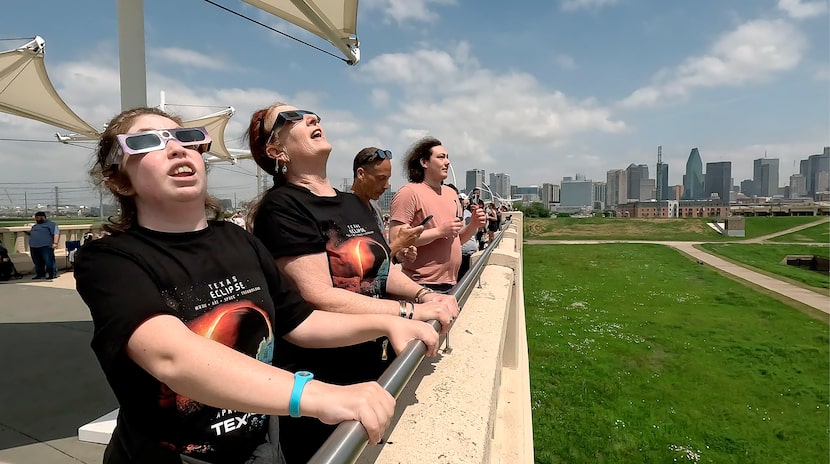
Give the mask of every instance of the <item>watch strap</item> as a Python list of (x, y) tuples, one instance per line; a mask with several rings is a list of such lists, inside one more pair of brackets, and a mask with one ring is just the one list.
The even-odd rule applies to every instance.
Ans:
[(313, 379), (313, 373), (306, 371), (297, 371), (294, 375), (294, 382), (289, 403), (289, 415), (292, 417), (300, 417), (300, 400), (306, 383)]

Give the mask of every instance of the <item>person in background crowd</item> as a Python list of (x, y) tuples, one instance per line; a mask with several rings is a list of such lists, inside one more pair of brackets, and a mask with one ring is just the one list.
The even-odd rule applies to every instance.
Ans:
[(394, 412), (394, 399), (375, 382), (339, 386), (321, 381), (308, 372), (291, 373), (271, 366), (276, 338), (317, 349), (357, 344), (387, 334), (395, 350), (403, 349), (413, 337), (424, 341), (431, 356), (436, 354), (438, 335), (429, 324), (389, 316), (336, 314), (313, 310), (279, 274), (267, 250), (250, 234), (229, 222), (207, 219), (222, 217), (219, 202), (207, 195), (207, 176), (202, 154), (207, 151), (211, 140), (205, 128), (181, 128), (181, 120), (154, 108), (137, 108), (117, 114), (102, 133), (91, 174), (113, 193), (121, 212), (105, 226), (110, 235), (82, 246), (75, 272), (77, 291), (89, 308), (95, 325), (91, 344), (119, 404), (118, 422), (104, 454), (104, 464), (137, 463), (169, 464), (194, 463), (285, 464), (279, 445), (279, 425), (269, 415), (305, 416), (329, 424), (358, 419), (366, 429), (371, 443), (378, 443)]
[(246, 226), (246, 221), (245, 217), (241, 211), (237, 210), (229, 219), (229, 221), (243, 228), (247, 227)]
[[(484, 202), (481, 196), (481, 192), (480, 188), (476, 187), (471, 190), (469, 194), (469, 198), (470, 204), (479, 207), (484, 211)], [(484, 237), (486, 227), (483, 226), (476, 230), (475, 239), (478, 245), (478, 250), (483, 250), (485, 246), (485, 242)]]
[[(274, 185), (252, 209), (252, 231), (266, 246), (281, 272), (288, 277), (304, 299), (317, 309), (341, 313), (397, 315), (401, 317), (426, 321), (439, 320), (445, 333), (458, 313), (458, 305), (454, 297), (432, 293), (405, 276), (391, 261), (390, 251), (375, 217), (356, 195), (336, 190), (327, 177), (327, 165), (332, 149), (318, 114), (282, 103), (277, 103), (253, 113), (247, 132), (251, 154), (259, 166), (274, 177)], [(314, 368), (317, 377), (336, 384), (378, 379), (394, 357), (385, 338), (379, 337), (373, 341), (335, 350), (308, 350), (290, 343), (281, 343), (275, 354), (275, 365), (291, 370)], [(280, 421), (284, 432), (281, 436), (283, 450), (288, 461), (305, 462), (313, 455), (307, 451), (319, 447), (335, 428), (304, 418), (295, 419), (282, 417)]]
[(31, 257), (34, 264), (35, 276), (31, 279), (53, 279), (57, 277), (57, 266), (55, 256), (55, 249), (58, 247), (60, 238), (60, 231), (59, 227), (54, 221), (48, 220), (45, 212), (39, 210), (34, 217), (36, 222), (31, 228), (29, 232), (29, 244)]
[(447, 177), (450, 163), (447, 151), (435, 137), (423, 137), (411, 146), (405, 158), (405, 169), (409, 182), (397, 191), (392, 201), (390, 212), (391, 221), (390, 236), (394, 242), (397, 235), (404, 227), (417, 225), (429, 216), (433, 217), (414, 244), (419, 247), (417, 259), (411, 263), (404, 262), (402, 266), (405, 273), (420, 284), (437, 291), (446, 292), (456, 284), (461, 263), (461, 243), (467, 241), (486, 220), (483, 211), (476, 210), (469, 225), (463, 223), (463, 210), (456, 191), (442, 183)]
[[(479, 248), (474, 236), (472, 236), (462, 244), (462, 260), (458, 275), (459, 280), (464, 276), (469, 269), (471, 264), (471, 257)], [(472, 210), (475, 208), (471, 206), (469, 199), (465, 193), (459, 193), (459, 200), (463, 208), (463, 221), (465, 225), (469, 224), (472, 218)]]
[[(385, 221), (376, 200), (389, 188), (389, 180), (391, 176), (391, 165), (392, 153), (388, 150), (382, 150), (375, 147), (368, 147), (359, 151), (353, 161), (353, 180), (352, 191), (367, 207), (374, 216), (381, 230), (385, 232), (388, 221), (388, 214)], [(401, 262), (405, 260), (411, 262), (417, 257), (417, 248), (412, 245), (423, 230), (423, 225), (412, 228), (406, 228), (399, 234), (395, 243), (389, 243), (390, 253), (394, 262)], [(387, 233), (384, 238), (388, 241)]]
[(500, 228), (501, 213), (497, 210), (495, 204), (491, 202), (487, 206), (487, 221), (488, 241), (488, 245), (493, 242), (495, 234)]

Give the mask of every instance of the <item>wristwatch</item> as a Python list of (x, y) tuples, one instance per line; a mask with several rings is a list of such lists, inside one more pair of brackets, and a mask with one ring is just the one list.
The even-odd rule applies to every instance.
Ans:
[(290, 398), (289, 407), (289, 415), (296, 418), (301, 416), (300, 411), (300, 401), (305, 384), (313, 379), (313, 373), (306, 371), (297, 371), (294, 376), (294, 382)]

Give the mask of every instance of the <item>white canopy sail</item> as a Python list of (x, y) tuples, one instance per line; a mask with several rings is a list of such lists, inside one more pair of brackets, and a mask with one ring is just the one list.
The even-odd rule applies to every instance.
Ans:
[(226, 109), (197, 119), (186, 121), (183, 123), (187, 127), (205, 127), (210, 135), (212, 140), (211, 148), (208, 154), (212, 155), (221, 160), (235, 163), (237, 157), (231, 154), (226, 147), (224, 135), (227, 124), (235, 112), (233, 106)]
[(0, 53), (0, 111), (11, 114), (39, 121), (96, 139), (99, 132), (73, 112), (57, 93), (48, 76), (44, 62), (45, 42), (39, 35), (26, 44), (16, 49)]
[(343, 53), (348, 64), (355, 65), (360, 61), (359, 42), (356, 35), (358, 0), (243, 0), (243, 1), (292, 23), (330, 42)]

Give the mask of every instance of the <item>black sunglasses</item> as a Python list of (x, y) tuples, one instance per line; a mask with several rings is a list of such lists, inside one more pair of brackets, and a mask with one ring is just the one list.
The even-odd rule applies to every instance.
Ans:
[[(321, 120), (321, 118), (313, 112), (305, 110), (291, 110), (289, 111), (285, 111), (278, 113), (277, 117), (269, 133), (269, 135), (265, 143), (266, 146), (270, 144), (278, 130), (288, 122), (295, 122), (303, 119), (305, 115), (310, 114), (316, 116), (318, 124)], [(260, 131), (261, 135), (264, 135), (264, 130), (265, 118), (264, 115), (260, 122)]]
[(376, 149), (375, 151), (366, 155), (361, 159), (357, 159), (352, 169), (355, 170), (360, 167), (368, 164), (373, 162), (377, 160), (392, 159), (392, 153), (390, 150)]

